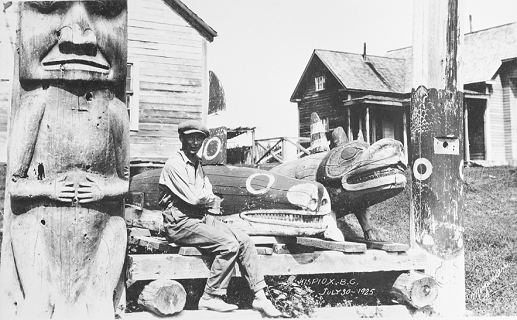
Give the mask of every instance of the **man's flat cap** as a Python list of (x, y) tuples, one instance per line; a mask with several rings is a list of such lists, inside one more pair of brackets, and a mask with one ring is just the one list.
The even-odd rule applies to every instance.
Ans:
[(181, 134), (189, 134), (197, 132), (202, 133), (207, 137), (209, 136), (209, 131), (205, 125), (198, 121), (194, 120), (188, 120), (179, 124), (178, 129), (178, 133)]

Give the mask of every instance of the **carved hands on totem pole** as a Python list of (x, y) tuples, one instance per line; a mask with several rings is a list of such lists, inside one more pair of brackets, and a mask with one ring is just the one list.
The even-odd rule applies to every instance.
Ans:
[[(8, 234), (3, 240), (10, 239), (13, 260), (11, 264), (20, 282), (4, 289), (16, 316), (40, 318), (114, 318), (114, 291), (120, 279), (125, 255), (126, 231), (123, 216), (123, 199), (129, 188), (129, 124), (124, 98), (127, 52), (126, 44), (127, 4), (125, 0), (95, 1), (28, 1), (20, 4), (19, 58), (17, 71), (20, 86), (15, 86), (9, 136), (8, 190), (11, 211), (7, 213)], [(2, 278), (9, 272), (2, 271)]]

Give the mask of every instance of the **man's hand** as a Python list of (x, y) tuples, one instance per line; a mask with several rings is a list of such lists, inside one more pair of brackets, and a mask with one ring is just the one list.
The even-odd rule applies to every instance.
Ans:
[(217, 215), (222, 214), (220, 205), (223, 200), (223, 199), (214, 195), (212, 195), (212, 196), (209, 203), (208, 203), (205, 205), (209, 208), (208, 212), (212, 214), (216, 214)]

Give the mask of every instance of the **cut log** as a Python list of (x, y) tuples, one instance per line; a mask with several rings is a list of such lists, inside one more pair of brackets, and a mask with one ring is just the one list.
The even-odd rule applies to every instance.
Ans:
[(145, 286), (138, 298), (138, 303), (143, 309), (160, 316), (168, 316), (182, 311), (186, 302), (186, 291), (180, 283), (176, 281), (168, 279), (158, 279)]
[(414, 272), (404, 273), (399, 276), (393, 285), (391, 292), (397, 299), (399, 301), (403, 303), (407, 303), (416, 308), (420, 309), (426, 306), (430, 306), (437, 297), (438, 295), (438, 287), (437, 283), (432, 276), (427, 275), (420, 272)]

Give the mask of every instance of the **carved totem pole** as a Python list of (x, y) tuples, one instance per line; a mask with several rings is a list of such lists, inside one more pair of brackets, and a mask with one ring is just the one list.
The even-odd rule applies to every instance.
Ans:
[(7, 188), (0, 286), (1, 299), (0, 312), (3, 318), (61, 318), (65, 319), (88, 318), (95, 319), (114, 318), (114, 302), (115, 290), (122, 274), (126, 245), (126, 231), (123, 199), (129, 187), (129, 134), (128, 115), (124, 104), (127, 46), (127, 0), (106, 1), (26, 1), (19, 4), (19, 19), (18, 42), (9, 130)]

